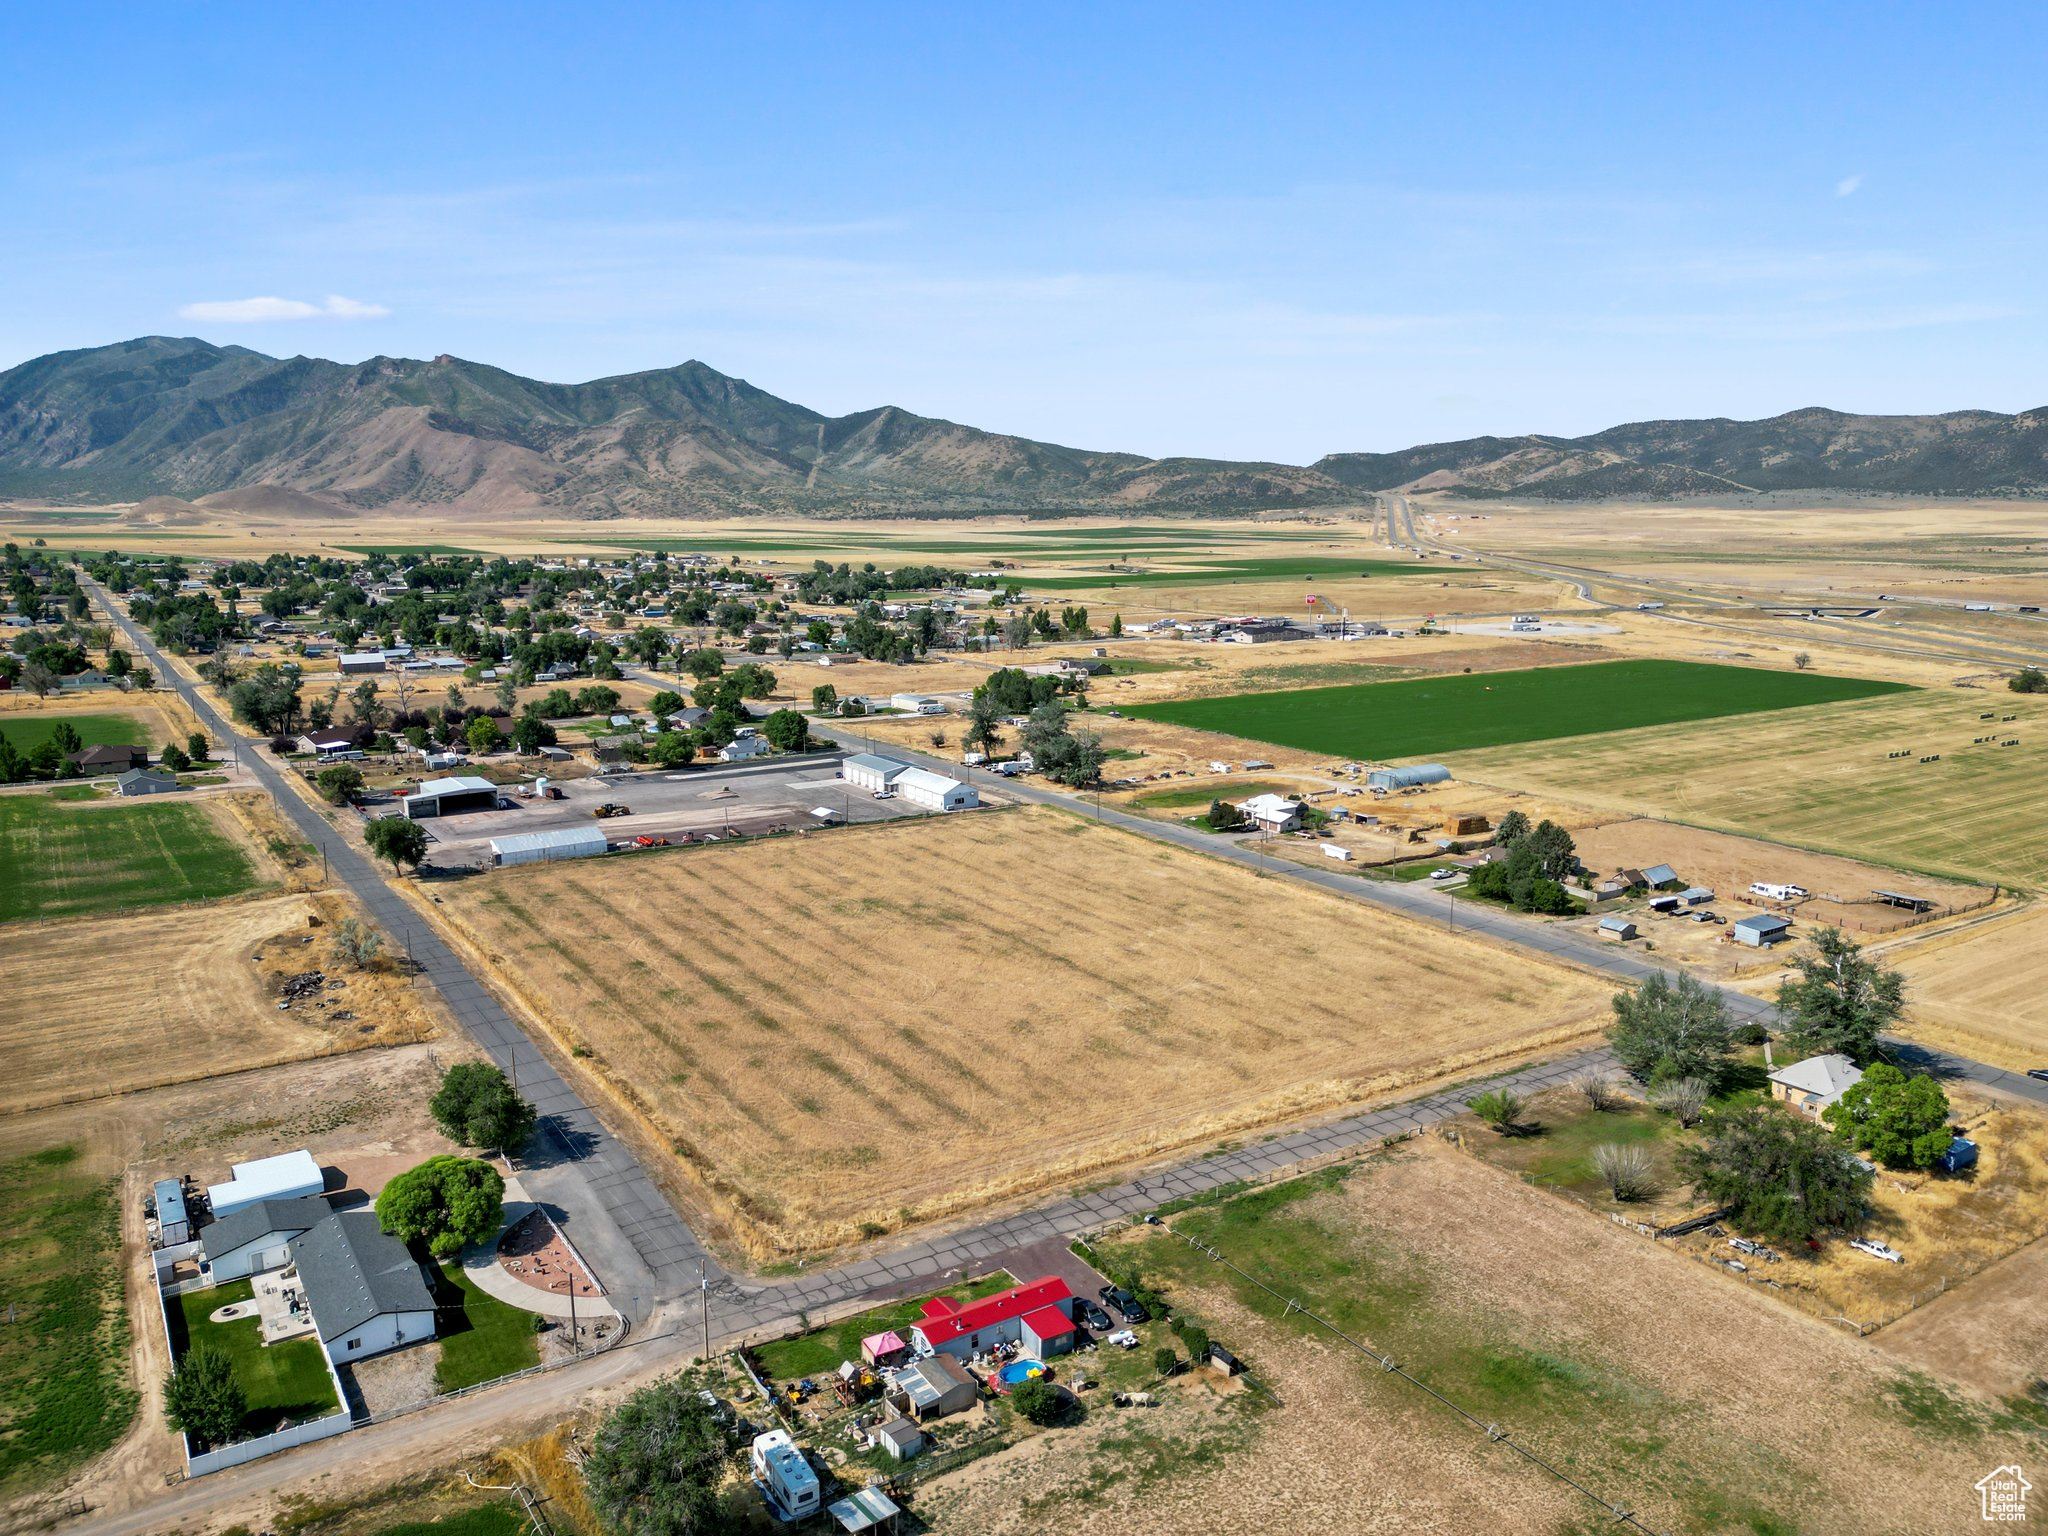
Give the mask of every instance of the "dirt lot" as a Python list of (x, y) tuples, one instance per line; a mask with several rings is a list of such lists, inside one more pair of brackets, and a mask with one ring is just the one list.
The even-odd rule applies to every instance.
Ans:
[[(1177, 1224), (1336, 1320), (1600, 1492), (1637, 1510), (1651, 1529), (1834, 1532), (1963, 1531), (1977, 1520), (1976, 1478), (2034, 1444), (2013, 1434), (1991, 1405), (1906, 1376), (1870, 1342), (1763, 1302), (1681, 1258), (1439, 1147), (1410, 1145), (1331, 1189), (1262, 1193), (1240, 1208), (1189, 1213)], [(1246, 1428), (1219, 1406), (1175, 1401), (1141, 1418), (1096, 1406), (1080, 1429), (1049, 1436), (944, 1480), (919, 1506), (938, 1532), (1228, 1533), (1252, 1529), (1380, 1532), (1583, 1531), (1609, 1528), (1599, 1509), (1361, 1358), (1168, 1237), (1134, 1240), (1145, 1270), (1248, 1361), (1281, 1401)]]
[(1044, 809), (1027, 809), (495, 873), (448, 889), (442, 907), (564, 1046), (588, 1052), (590, 1067), (655, 1128), (759, 1252), (826, 1245), (957, 1212), (1579, 1037), (1599, 1025), (1606, 991), (1584, 978)]
[[(431, 1038), (438, 1031), (410, 983), (387, 966), (361, 973), (335, 968), (325, 937), (354, 907), (342, 894), (303, 894), (0, 929), (0, 992), (10, 1003), (0, 1014), (0, 1112), (8, 1113), (310, 1057)], [(276, 1006), (281, 978), (312, 969), (325, 970), (346, 984), (280, 1012)]]

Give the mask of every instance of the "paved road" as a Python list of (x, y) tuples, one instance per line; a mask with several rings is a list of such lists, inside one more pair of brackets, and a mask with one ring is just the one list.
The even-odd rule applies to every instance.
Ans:
[(700, 1260), (719, 1272), (700, 1243), (653, 1184), (632, 1154), (607, 1131), (597, 1115), (561, 1077), (511, 1016), (448, 945), (360, 852), (282, 779), (286, 771), (249, 743), (161, 653), (149, 637), (88, 580), (96, 598), (164, 681), (180, 694), (215, 740), (242, 740), (241, 759), (304, 839), (323, 848), (332, 877), (351, 890), (380, 929), (409, 952), (421, 976), (491, 1059), (517, 1078), (520, 1090), (541, 1112), (541, 1135), (521, 1167), (521, 1178), (536, 1199), (550, 1206), (606, 1282), (615, 1304), (636, 1324), (645, 1323), (657, 1303), (696, 1290)]

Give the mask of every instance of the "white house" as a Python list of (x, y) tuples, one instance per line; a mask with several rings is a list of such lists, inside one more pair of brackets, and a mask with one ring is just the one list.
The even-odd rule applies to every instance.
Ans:
[(875, 754), (861, 753), (848, 756), (840, 765), (840, 778), (851, 786), (874, 792), (892, 788), (899, 777), (910, 770), (907, 764)]
[(1278, 833), (1293, 831), (1302, 824), (1302, 804), (1271, 793), (1264, 793), (1249, 798), (1240, 805), (1239, 810), (1263, 830)]
[(768, 754), (771, 745), (764, 737), (753, 735), (739, 737), (720, 750), (719, 757), (721, 762), (736, 762), (749, 760)]
[(200, 1231), (201, 1250), (205, 1271), (215, 1284), (283, 1266), (288, 1261), (289, 1243), (333, 1213), (325, 1198), (315, 1195), (287, 1199), (265, 1200), (244, 1206)]
[(894, 788), (904, 800), (923, 809), (946, 812), (979, 807), (978, 790), (972, 785), (945, 775), (916, 767), (906, 767), (894, 780)]
[(333, 1212), (290, 1243), (289, 1250), (325, 1351), (336, 1364), (359, 1360), (403, 1345), (433, 1339), (436, 1331), (435, 1299), (423, 1270), (402, 1241), (382, 1231), (373, 1209)]

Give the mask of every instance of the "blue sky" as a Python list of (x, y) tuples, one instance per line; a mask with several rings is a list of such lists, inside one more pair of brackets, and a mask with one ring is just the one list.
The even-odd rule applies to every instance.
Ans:
[(471, 6), (455, 4), (16, 9), (0, 54), (0, 364), (145, 333), (195, 334), (286, 356), (461, 355), (559, 381), (665, 366), (693, 357), (829, 413), (885, 404), (1083, 446), (1293, 461), (1483, 433), (1576, 432), (1657, 416), (1759, 416), (1814, 403), (1879, 412), (2046, 405), (2040, 87), (2048, 14), (2038, 7), (1082, 6)]

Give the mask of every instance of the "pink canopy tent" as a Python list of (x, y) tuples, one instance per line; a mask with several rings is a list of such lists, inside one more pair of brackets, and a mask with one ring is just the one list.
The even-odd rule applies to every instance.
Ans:
[(866, 1362), (872, 1364), (885, 1363), (909, 1350), (906, 1341), (892, 1329), (866, 1337), (861, 1342), (862, 1355)]

